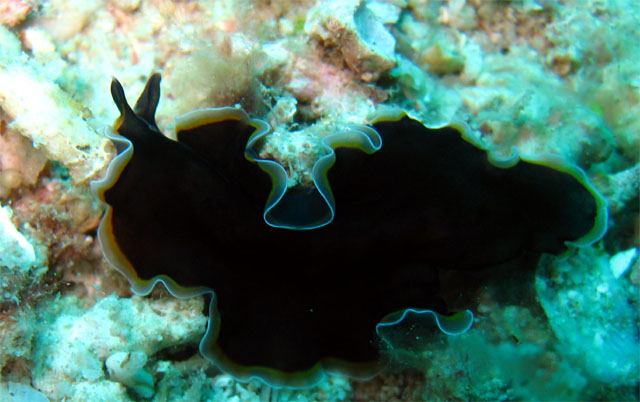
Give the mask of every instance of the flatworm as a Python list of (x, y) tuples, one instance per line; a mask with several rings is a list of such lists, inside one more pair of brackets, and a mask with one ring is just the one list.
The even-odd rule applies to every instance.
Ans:
[(199, 347), (202, 354), (224, 371), (241, 380), (257, 378), (274, 387), (303, 387), (313, 385), (328, 373), (340, 373), (363, 378), (374, 375), (385, 362), (381, 350), (394, 344), (384, 333), (407, 318), (433, 324), (446, 334), (463, 334), (472, 324), (470, 310), (446, 318), (449, 311), (439, 294), (438, 269), (479, 270), (514, 259), (524, 253), (566, 253), (573, 247), (599, 240), (606, 228), (606, 205), (581, 169), (553, 156), (497, 158), (475, 143), (462, 123), (431, 129), (402, 113), (378, 118), (372, 126), (354, 125), (322, 139), (327, 152), (313, 167), (314, 186), (287, 188), (287, 172), (279, 162), (258, 157), (260, 149), (271, 129), (265, 122), (248, 117), (241, 109), (225, 108), (198, 110), (176, 119), (177, 142), (162, 135), (155, 122), (155, 112), (160, 96), (160, 75), (153, 74), (133, 109), (127, 104), (122, 86), (114, 78), (110, 91), (121, 114), (110, 137), (119, 151), (103, 180), (91, 184), (99, 197), (109, 205), (97, 233), (107, 260), (128, 279), (135, 294), (147, 295), (159, 281), (177, 298), (210, 295), (208, 329)]

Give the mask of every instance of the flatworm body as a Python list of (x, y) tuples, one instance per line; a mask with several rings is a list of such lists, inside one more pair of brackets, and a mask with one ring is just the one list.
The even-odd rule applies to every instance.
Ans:
[(590, 186), (583, 171), (554, 157), (500, 160), (472, 143), (461, 125), (431, 129), (404, 115), (381, 117), (371, 126), (355, 126), (324, 138), (327, 153), (313, 166), (313, 188), (286, 188), (287, 173), (278, 162), (259, 158), (258, 152), (270, 129), (267, 124), (233, 108), (198, 110), (176, 120), (177, 142), (160, 134), (153, 117), (160, 97), (160, 75), (153, 74), (133, 111), (127, 103), (121, 85), (114, 79), (111, 93), (121, 113), (112, 138), (119, 151), (104, 180), (92, 184), (96, 192), (109, 206), (98, 231), (107, 261), (127, 277), (135, 293), (146, 294), (160, 281), (178, 298), (210, 293), (209, 326), (199, 348), (205, 357), (240, 380), (258, 378), (275, 387), (300, 387), (312, 385), (329, 372), (365, 377), (375, 374), (384, 362), (380, 350), (387, 346), (380, 330), (401, 322), (408, 314), (420, 316), (449, 334), (463, 333), (471, 326), (472, 314), (467, 311), (448, 318), (437, 313), (450, 313), (439, 295), (437, 269), (478, 270), (508, 261), (526, 253), (562, 253), (575, 244), (588, 244), (601, 237), (605, 229), (606, 211), (602, 197)]

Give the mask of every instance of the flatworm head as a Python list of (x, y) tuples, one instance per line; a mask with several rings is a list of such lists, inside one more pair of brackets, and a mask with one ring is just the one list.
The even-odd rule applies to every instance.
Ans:
[(435, 328), (447, 335), (463, 334), (470, 327), (474, 317), (469, 310), (451, 315), (441, 296), (438, 269), (477, 270), (505, 262), (527, 253), (564, 253), (575, 244), (591, 243), (602, 235), (606, 218), (605, 204), (578, 168), (559, 162), (547, 166), (546, 161), (493, 158), (473, 142), (462, 124), (432, 129), (403, 114), (381, 117), (371, 126), (354, 125), (324, 138), (325, 155), (319, 158), (312, 171), (314, 186), (286, 188), (287, 172), (279, 162), (260, 158), (260, 149), (270, 131), (269, 125), (234, 108), (203, 109), (176, 119), (176, 142), (161, 134), (153, 118), (160, 94), (160, 77), (156, 73), (149, 80), (134, 109), (127, 104), (122, 86), (114, 79), (111, 93), (121, 113), (111, 137), (119, 151), (103, 180), (92, 184), (96, 194), (109, 205), (99, 228), (99, 238), (108, 261), (128, 279), (134, 292), (145, 296), (160, 282), (176, 297), (210, 296), (208, 329), (200, 344), (201, 354), (241, 381), (256, 378), (275, 387), (309, 387), (331, 372), (365, 378), (374, 375), (385, 364), (384, 349), (400, 345), (392, 330), (407, 320)]

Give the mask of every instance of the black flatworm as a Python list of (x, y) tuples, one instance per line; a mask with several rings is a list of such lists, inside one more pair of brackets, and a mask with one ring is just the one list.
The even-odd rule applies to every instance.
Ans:
[(410, 316), (432, 322), (447, 334), (461, 334), (470, 327), (473, 315), (467, 311), (446, 318), (447, 308), (440, 297), (436, 269), (479, 270), (513, 259), (524, 253), (564, 253), (572, 246), (592, 243), (602, 236), (607, 222), (604, 200), (589, 183), (583, 171), (555, 157), (499, 159), (475, 144), (463, 123), (432, 129), (403, 114), (378, 118), (372, 126), (355, 125), (323, 138), (326, 153), (313, 167), (314, 186), (287, 188), (287, 172), (278, 162), (259, 158), (258, 152), (271, 128), (236, 108), (201, 109), (176, 119), (177, 142), (162, 135), (153, 118), (160, 96), (160, 77), (157, 73), (150, 78), (133, 111), (127, 103), (121, 84), (114, 79), (110, 90), (121, 114), (111, 137), (119, 151), (103, 180), (92, 184), (99, 197), (109, 205), (98, 232), (106, 259), (127, 277), (135, 294), (148, 294), (159, 281), (175, 296), (184, 298), (210, 294), (208, 329), (199, 347), (203, 355), (225, 371), (242, 380), (257, 378), (275, 387), (301, 387), (313, 385), (329, 372), (364, 377), (375, 374), (383, 363), (380, 348), (391, 342), (381, 333)]

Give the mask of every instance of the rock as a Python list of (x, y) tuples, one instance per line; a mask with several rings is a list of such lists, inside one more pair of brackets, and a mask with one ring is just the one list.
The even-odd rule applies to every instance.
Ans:
[(363, 80), (369, 82), (377, 80), (381, 74), (395, 66), (395, 39), (385, 26), (385, 21), (377, 15), (381, 7), (377, 2), (362, 2), (358, 0), (345, 1), (333, 0), (326, 2), (320, 2), (308, 12), (304, 29), (306, 33), (318, 40), (325, 48), (337, 48), (347, 66)]

